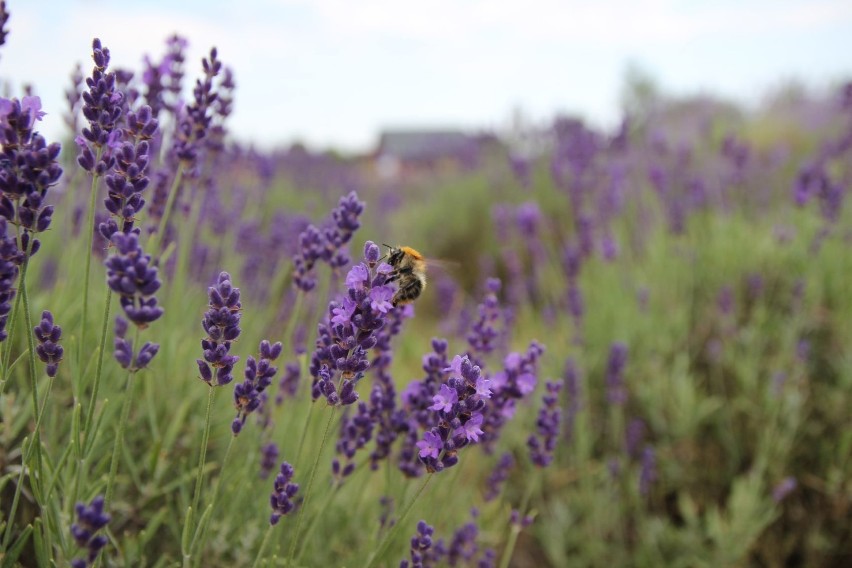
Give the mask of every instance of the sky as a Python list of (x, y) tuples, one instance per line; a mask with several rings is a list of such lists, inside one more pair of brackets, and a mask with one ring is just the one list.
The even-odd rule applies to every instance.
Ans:
[(91, 71), (91, 40), (97, 36), (111, 52), (113, 65), (140, 71), (143, 54), (162, 57), (165, 39), (177, 32), (190, 42), (187, 77), (200, 76), (200, 59), (215, 45), (222, 61), (234, 71), (237, 87), (230, 128), (234, 138), (268, 148), (300, 141), (314, 148), (334, 147), (346, 150), (365, 150), (375, 145), (382, 128), (504, 128), (518, 109), (531, 121), (544, 121), (558, 113), (576, 114), (604, 127), (618, 121), (620, 97), (627, 69), (634, 65), (652, 77), (664, 91), (677, 95), (710, 93), (753, 105), (771, 89), (794, 79), (818, 89), (852, 78), (852, 2), (845, 0), (440, 0), (409, 2), (398, 0), (140, 0), (129, 2), (98, 0), (6, 0), (11, 16), (6, 44), (0, 47), (0, 79), (6, 83), (6, 96), (21, 96), (23, 84), (32, 84), (48, 112), (41, 129), (49, 141), (63, 134), (64, 92), (76, 63), (82, 63), (85, 74)]

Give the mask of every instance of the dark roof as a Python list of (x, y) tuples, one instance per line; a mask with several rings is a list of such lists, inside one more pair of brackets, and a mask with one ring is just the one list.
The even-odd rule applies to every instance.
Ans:
[(380, 137), (378, 153), (404, 159), (433, 159), (442, 157), (459, 155), (470, 151), (471, 146), (475, 144), (475, 139), (461, 131), (447, 130), (396, 130), (384, 131)]

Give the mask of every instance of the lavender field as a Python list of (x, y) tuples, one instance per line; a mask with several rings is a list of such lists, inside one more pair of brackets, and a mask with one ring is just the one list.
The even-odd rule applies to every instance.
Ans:
[[(852, 83), (828, 93), (781, 92), (750, 111), (709, 97), (639, 100), (619, 128), (605, 132), (564, 116), (505, 135), (473, 134), (462, 144), (436, 144), (388, 165), (386, 156), (318, 153), (300, 146), (273, 152), (232, 141), (228, 123), (240, 76), (214, 48), (202, 62), (186, 59), (187, 41), (177, 36), (152, 46), (146, 65), (116, 60), (98, 39), (68, 82), (65, 137), (46, 141), (39, 129), (43, 113), (38, 93), (12, 90), (0, 103), (0, 556), (1, 566), (641, 566), (708, 567), (852, 566), (852, 213), (845, 200), (852, 185)], [(391, 265), (386, 244), (416, 248), (427, 260), (428, 286), (416, 301), (394, 305), (406, 273)], [(5, 4), (0, 19), (0, 58), (7, 28)]]

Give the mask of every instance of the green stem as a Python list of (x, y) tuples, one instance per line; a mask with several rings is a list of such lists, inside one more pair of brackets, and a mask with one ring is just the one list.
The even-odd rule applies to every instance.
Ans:
[[(216, 388), (211, 386), (209, 390), (205, 424), (200, 451), (195, 488), (192, 504), (192, 516), (196, 513), (200, 497), (201, 489), (203, 478), (203, 472), (206, 460), (206, 456), (208, 443), (213, 404), (215, 396)], [(193, 519), (187, 519), (186, 522), (191, 523)]]
[(372, 568), (392, 541), (397, 531), (404, 523), (416, 502), (424, 491), (435, 473), (430, 473), (425, 480), (405, 509), (402, 515), (386, 534), (384, 538), (370, 558), (367, 568)]
[[(38, 502), (41, 496), (40, 484), (42, 480), (42, 461), (38, 427), (40, 423), (40, 417), (38, 400), (37, 383), (35, 372), (35, 350), (33, 332), (26, 333), (29, 353), (29, 374), (33, 406), (33, 413), (36, 419), (37, 426), (32, 439), (22, 460), (21, 469), (13, 500), (12, 508), (8, 517), (9, 520), (3, 540), (5, 550), (11, 537), (11, 528), (22, 488), (24, 471), (33, 470), (28, 465), (32, 452), (32, 448), (36, 445), (36, 476), (30, 475), (31, 483), (33, 487), (33, 494), (39, 506), (42, 504)], [(32, 328), (29, 303), (27, 294), (26, 279), (27, 269), (29, 265), (29, 258), (32, 242), (32, 237), (25, 253), (25, 259), (22, 265), (19, 282), (27, 331)]]
[[(114, 489), (114, 483), (118, 468), (118, 464), (123, 444), (124, 434), (128, 420), (131, 402), (133, 397), (134, 387), (133, 381), (136, 371), (131, 364), (130, 368), (128, 372), (120, 421), (114, 444), (105, 498), (105, 507), (110, 505)], [(138, 349), (140, 330), (137, 325), (132, 345), (132, 349)]]
[[(226, 469), (236, 436), (232, 435), (228, 444), (225, 455), (222, 462), (220, 473), (215, 486), (212, 500), (209, 506), (213, 508), (211, 514), (211, 519), (215, 514), (215, 508), (223, 481)], [(208, 531), (209, 522), (203, 529), (198, 538), (197, 550), (199, 551), (198, 557), (201, 558), (201, 553), (204, 549), (206, 545), (206, 539)], [(194, 540), (190, 547), (190, 557), (193, 550), (196, 550), (196, 545)]]
[[(508, 568), (517, 540), (522, 529), (522, 524), (519, 520), (519, 524), (511, 524), (511, 530), (501, 559), (500, 568)], [(533, 492), (535, 488), (539, 483), (541, 479), (542, 471), (540, 468), (536, 468), (536, 474), (528, 485), (520, 507), (518, 511), (522, 520), (526, 513)]]
[(309, 407), (309, 409), (302, 432), (295, 459), (293, 462), (294, 468), (298, 468), (301, 464), (300, 463), (302, 453), (310, 425), (313, 412), (315, 407), (318, 403), (316, 401), (312, 401)]
[(162, 238), (172, 211), (178, 190), (182, 181), (184, 166), (182, 161), (178, 167), (175, 177), (171, 186), (165, 207), (156, 232), (152, 237), (149, 243), (148, 249), (153, 259), (159, 259), (160, 253), (159, 248), (162, 243)]
[[(99, 181), (101, 176), (93, 173), (90, 194), (90, 200), (86, 224), (83, 229), (87, 232), (87, 244), (84, 279), (83, 306), (80, 337), (78, 345), (77, 355), (78, 371), (81, 365), (87, 327), (87, 322), (89, 299), (90, 273), (93, 246), (94, 242), (94, 223)], [(105, 149), (101, 146), (97, 148), (95, 158), (95, 165), (99, 162)], [(82, 373), (77, 373), (80, 378)]]
[(197, 238), (193, 231), (196, 231), (199, 220), (202, 201), (201, 199), (193, 199), (189, 220), (185, 227), (186, 234), (181, 236), (178, 249), (177, 266), (175, 277), (174, 284), (171, 288), (171, 294), (185, 290), (185, 283), (189, 268), (189, 259), (191, 252), (191, 247), (201, 235), (200, 230)]
[(335, 413), (336, 407), (332, 407), (319, 448), (310, 475), (303, 502), (297, 513), (297, 524), (292, 538), (288, 556), (287, 566), (292, 565), (303, 519), (308, 505), (319, 464), (325, 445), (328, 439)]
[[(110, 313), (112, 292), (111, 288), (107, 287), (107, 291), (102, 323), (101, 336), (97, 354), (97, 359), (95, 377), (92, 391), (83, 428), (85, 435), (83, 447), (86, 454), (85, 448), (89, 447), (89, 441), (92, 434), (91, 427), (102, 375), (103, 361), (106, 345), (107, 332), (109, 328), (109, 317)], [(138, 347), (134, 344), (134, 348)]]
[(269, 539), (273, 529), (273, 525), (270, 524), (265, 534), (260, 547), (258, 553), (252, 566), (254, 568), (258, 567), (262, 558)]

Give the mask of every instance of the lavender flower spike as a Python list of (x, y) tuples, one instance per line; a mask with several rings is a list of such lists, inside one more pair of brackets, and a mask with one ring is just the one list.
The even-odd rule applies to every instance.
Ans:
[(154, 295), (161, 286), (161, 282), (158, 277), (158, 269), (152, 262), (151, 256), (143, 252), (136, 233), (124, 233), (118, 232), (112, 235), (112, 244), (116, 247), (116, 251), (104, 261), (107, 268), (107, 282), (110, 288), (120, 296), (120, 303), (127, 317), (135, 324), (143, 329), (162, 316), (164, 309), (157, 305), (157, 300)]
[(417, 523), (417, 534), (411, 538), (410, 545), (410, 562), (404, 559), (400, 563), (400, 568), (424, 568), (429, 561), (428, 552), (432, 545), (432, 536), (434, 532), (434, 528), (426, 523), (423, 519)]
[[(110, 60), (110, 51), (96, 38), (92, 43), (94, 67), (91, 76), (86, 78), (87, 90), (82, 93), (82, 114), (88, 121), (89, 126), (82, 129), (82, 135), (75, 140), (80, 150), (77, 162), (85, 170), (100, 176), (112, 168), (114, 162), (109, 149), (117, 143), (121, 133), (117, 127), (120, 120), (123, 107), (124, 95), (116, 86), (115, 74), (107, 71)], [(107, 151), (102, 153), (101, 159), (96, 163), (96, 151), (105, 147)]]
[(87, 559), (74, 559), (70, 565), (74, 568), (83, 568), (95, 562), (100, 551), (108, 542), (107, 536), (96, 533), (106, 526), (110, 519), (110, 515), (104, 513), (104, 500), (103, 496), (96, 496), (88, 507), (83, 503), (77, 503), (75, 509), (78, 521), (71, 526), (71, 532), (77, 545), (88, 550)]
[(203, 359), (197, 359), (201, 379), (210, 386), (223, 386), (233, 381), (232, 369), (240, 357), (229, 354), (231, 344), (240, 334), (241, 305), (239, 288), (233, 287), (228, 272), (220, 272), (216, 285), (208, 289), (209, 304), (202, 320), (202, 326), (207, 334), (206, 338), (201, 341), (203, 352)]
[(42, 319), (39, 325), (34, 328), (34, 334), (39, 343), (36, 347), (36, 352), (41, 361), (47, 364), (46, 372), (49, 377), (55, 377), (58, 369), (58, 366), (63, 356), (63, 348), (58, 342), (61, 337), (62, 332), (60, 326), (54, 324), (53, 316), (50, 311), (44, 311), (42, 315)]
[(282, 345), (279, 341), (273, 345), (266, 340), (262, 340), (259, 347), (259, 360), (249, 356), (246, 362), (245, 375), (245, 380), (234, 388), (234, 398), (237, 415), (232, 424), (232, 431), (234, 435), (239, 434), (249, 414), (261, 408), (264, 400), (263, 393), (271, 383), (273, 378), (277, 373), (277, 368), (272, 365), (273, 361), (279, 357), (282, 351)]
[(392, 269), (386, 262), (370, 268), (370, 258), (375, 258), (374, 252), (379, 247), (369, 240), (365, 245), (365, 262), (353, 266), (345, 280), (347, 290), (341, 303), (333, 301), (329, 304), (327, 320), (319, 325), (319, 332), (315, 350), (311, 358), (310, 371), (313, 377), (312, 396), (314, 400), (324, 395), (329, 405), (351, 405), (359, 399), (354, 387), (370, 366), (368, 351), (377, 345), (377, 333), (385, 325), (389, 312), (393, 307), (390, 301), (393, 289), (385, 283)]
[(280, 472), (275, 479), (273, 492), (270, 497), (270, 504), (273, 510), (269, 521), (271, 525), (277, 524), (282, 516), (287, 515), (295, 509), (297, 504), (294, 499), (299, 489), (299, 485), (292, 482), (294, 471), (294, 467), (285, 461), (280, 465)]
[(528, 446), (530, 450), (531, 459), (536, 466), (545, 467), (551, 463), (560, 429), (562, 410), (558, 403), (559, 394), (563, 386), (563, 381), (546, 382), (546, 390), (536, 424), (537, 430), (535, 435), (531, 435), (528, 440)]
[(610, 403), (616, 405), (623, 405), (627, 399), (627, 391), (624, 385), (623, 371), (627, 361), (628, 352), (628, 348), (626, 344), (619, 342), (612, 343), (606, 374), (607, 398)]

